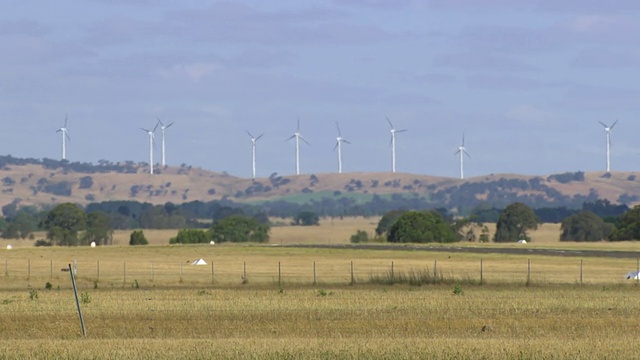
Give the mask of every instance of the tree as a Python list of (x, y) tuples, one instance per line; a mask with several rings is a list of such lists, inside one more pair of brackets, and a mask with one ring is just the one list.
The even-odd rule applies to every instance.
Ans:
[(501, 212), (496, 225), (496, 232), (494, 236), (494, 242), (514, 242), (523, 239), (530, 240), (527, 234), (527, 230), (536, 230), (539, 221), (533, 210), (525, 204), (516, 202), (508, 206)]
[(383, 215), (378, 224), (375, 230), (376, 235), (380, 236), (388, 232), (391, 227), (395, 224), (399, 217), (407, 212), (406, 210), (395, 210), (387, 212)]
[(84, 229), (86, 224), (86, 219), (84, 211), (76, 205), (71, 203), (65, 203), (56, 206), (54, 209), (49, 212), (45, 220), (44, 224), (47, 231), (47, 238), (57, 245), (74, 246), (78, 245), (79, 241), (78, 236), (78, 232)]
[(269, 226), (258, 222), (258, 221), (253, 218), (239, 215), (232, 215), (218, 221), (216, 221), (209, 231), (212, 239), (217, 242), (267, 242), (269, 239)]
[(319, 217), (315, 212), (309, 211), (302, 211), (298, 213), (294, 219), (294, 225), (310, 226), (315, 225), (319, 225)]
[(364, 243), (369, 242), (369, 237), (367, 232), (362, 230), (358, 230), (355, 234), (350, 237), (350, 242), (353, 243)]
[(112, 242), (112, 236), (113, 232), (110, 226), (110, 220), (103, 212), (92, 212), (86, 215), (86, 229), (83, 238), (85, 245), (94, 242), (100, 245), (110, 245)]
[(597, 215), (590, 211), (582, 211), (574, 215), (569, 216), (562, 221), (561, 227), (562, 233), (560, 237), (560, 241), (600, 241), (608, 238), (611, 234), (614, 228), (612, 224), (606, 223)]
[(636, 240), (640, 239), (640, 205), (636, 205), (635, 207), (623, 214), (620, 218), (619, 226), (611, 235), (610, 239), (614, 241), (627, 240)]
[(177, 236), (170, 239), (170, 244), (188, 244), (205, 243), (209, 243), (211, 239), (211, 234), (203, 230), (197, 229), (182, 229), (178, 231)]
[(38, 228), (38, 216), (35, 214), (31, 214), (26, 211), (21, 209), (11, 218), (7, 219), (9, 220), (1, 235), (4, 238), (18, 238), (25, 239), (31, 235), (34, 230), (35, 232)]
[(410, 211), (400, 216), (393, 226), (389, 230), (387, 238), (389, 242), (451, 242), (458, 241), (459, 237), (450, 224), (445, 221), (441, 214), (435, 211), (428, 211), (424, 212)]
[(145, 236), (142, 230), (136, 230), (131, 233), (129, 245), (148, 245), (148, 241)]

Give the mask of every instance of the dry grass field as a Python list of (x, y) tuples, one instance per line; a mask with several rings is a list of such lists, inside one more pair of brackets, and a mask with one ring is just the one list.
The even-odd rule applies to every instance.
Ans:
[[(289, 248), (288, 244), (346, 244), (358, 228), (373, 234), (378, 218), (325, 219), (316, 227), (274, 226), (269, 244), (166, 245), (176, 231), (144, 231), (152, 246), (128, 247), (129, 232), (116, 232), (113, 247), (35, 248), (30, 241), (12, 242), (14, 249), (6, 250), (7, 241), (0, 242), (0, 334), (0, 358), (79, 359), (111, 358), (152, 359), (301, 359), (491, 359), (495, 358), (552, 359), (637, 358), (638, 348), (634, 341), (640, 334), (636, 318), (640, 310), (640, 283), (622, 277), (637, 266), (636, 259), (596, 258), (459, 253), (440, 251)], [(548, 248), (638, 250), (637, 242), (585, 244), (559, 243), (559, 225), (545, 224), (532, 234), (532, 244), (459, 243), (454, 246), (487, 247), (544, 247)], [(88, 338), (82, 339), (68, 272), (60, 271), (76, 261), (77, 279)], [(190, 265), (198, 257), (207, 260), (206, 266)], [(410, 278), (423, 281), (418, 285), (409, 285)]]

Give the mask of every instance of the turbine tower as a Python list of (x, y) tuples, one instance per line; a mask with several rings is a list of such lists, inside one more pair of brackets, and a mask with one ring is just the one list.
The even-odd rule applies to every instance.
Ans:
[(65, 119), (64, 126), (55, 131), (61, 133), (62, 143), (62, 160), (66, 160), (66, 139), (70, 140), (70, 135), (69, 137), (67, 126), (68, 118), (65, 114)]
[(159, 125), (159, 123), (157, 123), (153, 129), (154, 130), (152, 130), (141, 128), (141, 130), (145, 131), (149, 136), (149, 172), (151, 175), (154, 173), (153, 152), (154, 138), (154, 134), (156, 130)]
[(309, 144), (305, 138), (301, 135), (300, 130), (300, 121), (298, 117), (297, 125), (297, 129), (295, 133), (290, 137), (286, 140), (288, 141), (294, 138), (295, 138), (296, 158), (296, 175), (300, 175), (299, 156), (299, 141), (301, 140), (308, 144), (309, 146)]
[(396, 130), (394, 126), (391, 122), (387, 117), (386, 119), (389, 124), (391, 128), (390, 133), (391, 131), (391, 139), (390, 143), (392, 150), (392, 172), (395, 173), (396, 171), (396, 133), (404, 132), (408, 130), (404, 129), (400, 130)]
[(338, 132), (338, 136), (336, 139), (336, 144), (333, 150), (337, 149), (338, 161), (338, 173), (342, 173), (342, 152), (341, 147), (342, 143), (352, 144), (350, 142), (342, 137), (340, 128), (338, 123), (336, 121), (336, 125)]
[(610, 171), (610, 158), (611, 136), (611, 132), (615, 125), (617, 124), (618, 120), (617, 120), (610, 126), (609, 126), (604, 123), (599, 121), (599, 122), (604, 128), (605, 134), (606, 132), (606, 148), (607, 164), (607, 168), (606, 170), (608, 174)]
[(465, 155), (470, 158), (470, 156), (466, 150), (465, 145), (465, 137), (463, 132), (462, 142), (457, 151), (454, 155), (459, 155), (460, 160), (460, 179), (464, 179), (464, 155)]
[(163, 168), (166, 166), (165, 147), (165, 130), (173, 125), (173, 122), (165, 126), (163, 122), (158, 118), (158, 123), (160, 127), (162, 133), (161, 144), (161, 149), (162, 155), (161, 164)]
[(248, 131), (246, 131), (249, 136), (250, 136), (252, 144), (252, 179), (256, 179), (256, 143), (264, 134), (265, 133), (261, 133), (259, 136), (255, 137)]

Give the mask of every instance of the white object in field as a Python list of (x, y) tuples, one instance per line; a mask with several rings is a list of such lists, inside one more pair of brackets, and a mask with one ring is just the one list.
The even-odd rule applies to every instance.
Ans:
[(11, 250), (12, 249), (12, 245), (10, 244), (9, 244), (6, 246), (7, 250)]
[(207, 265), (206, 261), (205, 261), (201, 258), (197, 260), (192, 263), (191, 265)]
[(625, 279), (627, 279), (638, 280), (640, 273), (637, 271), (634, 271), (630, 272), (625, 275)]
[(95, 241), (92, 241), (90, 245), (93, 249), (94, 247), (95, 249), (96, 245)]
[(215, 245), (215, 241), (211, 240), (210, 243), (210, 245)]
[(524, 239), (522, 239), (517, 242), (521, 244), (525, 244), (528, 242)]

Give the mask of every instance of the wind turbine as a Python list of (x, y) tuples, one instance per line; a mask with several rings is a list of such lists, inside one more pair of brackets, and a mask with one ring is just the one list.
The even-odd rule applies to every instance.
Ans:
[(607, 166), (607, 172), (610, 172), (610, 158), (611, 136), (611, 132), (615, 125), (617, 124), (618, 120), (617, 120), (610, 126), (609, 126), (604, 123), (600, 121), (597, 121), (602, 125), (603, 125), (605, 133), (606, 133), (606, 146)]
[(252, 179), (255, 179), (256, 175), (256, 143), (264, 134), (265, 133), (261, 133), (259, 136), (255, 137), (248, 131), (246, 131), (249, 136), (250, 136), (252, 144)]
[(142, 128), (140, 129), (148, 133), (149, 137), (149, 173), (152, 174), (154, 173), (153, 153), (154, 137), (154, 133), (159, 125), (159, 123), (156, 123), (155, 127), (151, 130)]
[(408, 130), (404, 129), (400, 130), (396, 130), (394, 126), (391, 122), (387, 117), (386, 119), (389, 124), (391, 128), (390, 133), (391, 131), (391, 140), (390, 144), (392, 148), (392, 172), (395, 173), (396, 171), (396, 133), (404, 132)]
[(70, 140), (70, 137), (68, 133), (67, 125), (68, 119), (67, 115), (65, 115), (65, 122), (63, 127), (59, 128), (56, 132), (57, 132), (61, 133), (62, 143), (62, 160), (66, 160), (66, 139)]
[[(172, 122), (165, 126), (163, 122), (157, 117), (160, 127), (162, 134), (161, 142), (162, 160), (161, 164), (163, 168), (166, 166), (165, 149), (165, 130), (170, 127), (175, 123)], [(156, 127), (157, 129), (157, 124)]]
[(301, 135), (300, 130), (300, 121), (298, 117), (297, 125), (297, 129), (295, 133), (285, 141), (288, 141), (294, 138), (295, 138), (296, 152), (296, 175), (300, 175), (299, 156), (299, 141), (301, 140), (310, 145), (305, 138)]
[(338, 136), (336, 139), (336, 144), (334, 148), (334, 151), (337, 147), (338, 163), (338, 172), (342, 174), (342, 155), (341, 146), (343, 142), (348, 144), (352, 144), (350, 142), (342, 137), (339, 125), (336, 121), (336, 125), (338, 132)]
[(470, 156), (466, 150), (465, 145), (465, 137), (463, 132), (462, 142), (457, 151), (455, 154), (456, 155), (460, 154), (459, 155), (460, 161), (460, 179), (464, 179), (464, 164), (463, 160), (465, 155), (470, 158)]

